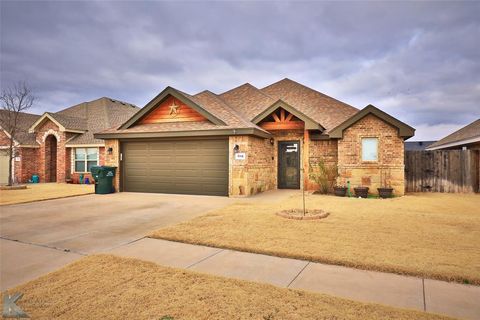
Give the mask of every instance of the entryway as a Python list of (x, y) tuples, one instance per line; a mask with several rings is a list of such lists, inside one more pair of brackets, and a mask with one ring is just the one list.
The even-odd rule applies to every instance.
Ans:
[(45, 141), (45, 182), (57, 182), (57, 138), (53, 135), (49, 135)]
[(297, 141), (278, 141), (278, 189), (300, 189), (300, 141), (296, 140)]

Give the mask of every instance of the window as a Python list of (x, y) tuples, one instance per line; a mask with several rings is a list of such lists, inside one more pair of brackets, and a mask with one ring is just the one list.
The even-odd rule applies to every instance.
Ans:
[(362, 138), (362, 161), (378, 161), (378, 138)]
[(75, 172), (90, 172), (92, 166), (98, 165), (98, 148), (75, 148), (74, 155), (75, 168)]

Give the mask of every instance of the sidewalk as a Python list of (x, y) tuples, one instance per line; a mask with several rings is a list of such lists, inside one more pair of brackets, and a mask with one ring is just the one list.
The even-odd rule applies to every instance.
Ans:
[(145, 238), (107, 252), (116, 255), (141, 259), (172, 267), (181, 268), (222, 276), (272, 284), (277, 286), (323, 293), (359, 301), (378, 303), (395, 307), (413, 309), (467, 319), (480, 319), (480, 287), (378, 272), (360, 270), (356, 269), (297, 260), (209, 247), (200, 246), (149, 238)]

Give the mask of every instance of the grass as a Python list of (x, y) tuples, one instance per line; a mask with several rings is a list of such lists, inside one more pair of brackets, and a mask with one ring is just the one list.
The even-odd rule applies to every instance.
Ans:
[(309, 195), (306, 200), (308, 209), (323, 209), (331, 214), (325, 219), (310, 221), (289, 220), (275, 215), (280, 210), (301, 207), (301, 196), (294, 196), (280, 203), (271, 204), (252, 201), (244, 201), (177, 225), (158, 230), (150, 237), (204, 245), (340, 265), (369, 270), (373, 270), (480, 285), (480, 196), (472, 194), (442, 194), (424, 193), (389, 199), (362, 199), (315, 195)]
[(67, 184), (63, 183), (42, 183), (38, 184), (28, 184), (27, 189), (13, 190), (0, 190), (0, 205), (6, 205), (30, 202), (44, 200), (60, 198), (80, 195), (89, 194), (94, 192), (94, 185)]
[(325, 295), (296, 290), (280, 288), (269, 285), (230, 279), (160, 266), (153, 263), (107, 255), (97, 255), (84, 258), (66, 267), (8, 291), (10, 294), (23, 291), (24, 297), (16, 303), (33, 319), (229, 319), (408, 319), (447, 319), (447, 317), (410, 310), (406, 310), (374, 304), (361, 303)]

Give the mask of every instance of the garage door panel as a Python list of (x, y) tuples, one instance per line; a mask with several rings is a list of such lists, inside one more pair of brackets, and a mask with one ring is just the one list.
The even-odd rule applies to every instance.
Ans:
[(124, 191), (193, 194), (218, 195), (228, 195), (228, 139), (223, 139), (210, 140), (172, 141), (128, 142), (123, 144), (124, 159), (123, 164), (124, 172)]

